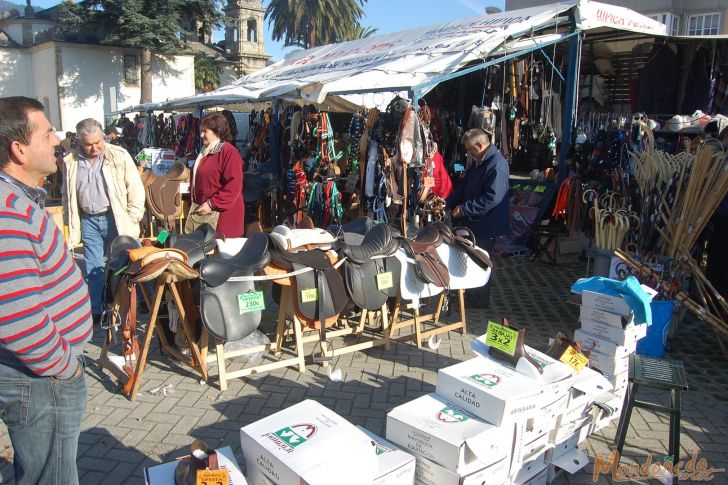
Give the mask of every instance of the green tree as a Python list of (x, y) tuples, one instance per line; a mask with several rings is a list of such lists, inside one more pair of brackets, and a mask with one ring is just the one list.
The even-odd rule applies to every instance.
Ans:
[(369, 27), (365, 27), (357, 23), (354, 27), (352, 31), (348, 34), (346, 38), (341, 40), (353, 40), (367, 38), (375, 35), (378, 30), (377, 28)]
[(83, 0), (77, 4), (71, 0), (64, 0), (62, 22), (65, 30), (79, 32), (95, 31), (101, 44), (135, 48), (141, 50), (141, 103), (150, 102), (152, 98), (152, 54), (168, 57), (183, 52), (186, 46), (186, 37), (189, 32), (198, 36), (201, 31), (219, 26), (222, 22), (222, 14), (218, 8), (221, 0)]
[(194, 60), (195, 78), (195, 87), (198, 92), (209, 92), (220, 86), (220, 77), (223, 71), (223, 68), (220, 62), (209, 56), (202, 54), (196, 55)]
[(273, 40), (283, 40), (286, 46), (297, 46), (305, 48), (309, 48), (337, 42), (352, 38), (352, 34), (357, 28), (364, 13), (362, 8), (366, 0), (271, 0), (266, 10), (264, 17), (272, 28), (271, 33)]

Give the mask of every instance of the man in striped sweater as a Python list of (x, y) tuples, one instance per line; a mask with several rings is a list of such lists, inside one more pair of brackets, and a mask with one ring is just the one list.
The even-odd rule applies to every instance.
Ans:
[(36, 188), (37, 181), (57, 171), (54, 152), (60, 141), (37, 100), (21, 97), (0, 98), (0, 417), (6, 424), (13, 447), (15, 480), (17, 484), (55, 483), (78, 484), (76, 460), (80, 427), (87, 399), (82, 348), (91, 337), (92, 321), (88, 290), (58, 228), (44, 209), (44, 190)]

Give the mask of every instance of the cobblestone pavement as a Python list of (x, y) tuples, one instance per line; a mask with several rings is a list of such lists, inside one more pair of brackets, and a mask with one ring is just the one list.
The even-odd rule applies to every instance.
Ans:
[[(307, 398), (317, 400), (355, 423), (383, 436), (387, 411), (393, 407), (434, 390), (437, 369), (470, 358), (469, 339), (484, 333), (487, 322), (508, 314), (511, 321), (527, 329), (526, 343), (544, 351), (550, 338), (559, 330), (570, 332), (577, 328), (578, 308), (565, 302), (571, 284), (585, 273), (585, 263), (556, 267), (523, 259), (497, 260), (491, 308), (487, 310), (467, 310), (468, 334), (451, 332), (436, 350), (419, 349), (408, 343), (394, 343), (388, 352), (381, 347), (336, 358), (331, 364), (343, 372), (343, 381), (330, 381), (325, 368), (311, 363), (303, 374), (292, 368), (232, 380), (224, 393), (199, 381), (189, 370), (160, 355), (155, 341), (138, 400), (132, 403), (117, 392), (115, 382), (92, 362), (87, 369), (89, 400), (80, 438), (78, 460), (81, 482), (87, 484), (143, 483), (143, 468), (168, 461), (185, 454), (194, 438), (201, 438), (213, 447), (231, 445), (240, 464), (244, 466), (239, 437), (240, 427)], [(667, 357), (684, 360), (690, 387), (683, 400), (681, 450), (683, 458), (698, 450), (712, 467), (728, 469), (728, 364), (720, 355), (714, 336), (702, 322), (688, 318), (678, 329)], [(649, 452), (660, 460), (667, 452), (669, 418), (664, 415), (639, 409), (633, 415), (626, 443), (624, 463), (643, 462)], [(579, 446), (593, 460), (597, 453), (609, 454), (616, 427), (614, 423)], [(0, 481), (12, 481), (12, 450), (3, 425), (0, 429)], [(575, 476), (561, 476), (556, 483), (564, 484), (592, 483), (592, 464)], [(98, 358), (102, 333), (98, 331), (86, 350), (88, 358)], [(172, 385), (174, 393), (165, 397), (152, 396), (149, 391), (161, 385)], [(728, 483), (728, 477), (722, 473), (713, 483)], [(269, 315), (264, 325), (270, 329), (273, 315)], [(601, 476), (598, 483), (612, 483), (611, 479)]]

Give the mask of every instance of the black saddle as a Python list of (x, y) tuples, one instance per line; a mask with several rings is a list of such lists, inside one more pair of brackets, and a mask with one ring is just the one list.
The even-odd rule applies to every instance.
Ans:
[(111, 242), (105, 270), (105, 283), (106, 287), (104, 299), (107, 305), (113, 305), (121, 282), (125, 275), (123, 270), (130, 264), (129, 250), (141, 247), (139, 240), (130, 236), (122, 235), (117, 237)]
[(188, 263), (192, 268), (197, 263), (203, 260), (208, 252), (216, 248), (216, 231), (210, 224), (204, 223), (199, 226), (196, 230), (190, 233), (181, 235), (171, 234), (166, 241), (166, 247), (178, 249), (184, 251), (188, 256)]
[(364, 235), (368, 233), (373, 227), (374, 223), (370, 217), (363, 216), (340, 226), (332, 225), (328, 230), (336, 237), (343, 235), (344, 243), (354, 245), (361, 244)]
[[(290, 252), (278, 245), (277, 241), (271, 237), (271, 259), (274, 264), (289, 271), (299, 271), (310, 267), (313, 271), (304, 271), (295, 276), (295, 285), (294, 290), (296, 295), (294, 308), (298, 316), (308, 327), (325, 329), (327, 323), (338, 316), (345, 307), (348, 301), (341, 275), (333, 265), (325, 251), (317, 249), (295, 252)], [(325, 340), (324, 331), (321, 338)]]
[[(269, 264), (271, 256), (268, 250), (269, 240), (265, 233), (256, 233), (249, 237), (238, 253), (230, 259), (210, 258), (202, 260), (199, 267), (200, 279), (200, 312), (203, 324), (212, 335), (224, 341), (235, 341), (248, 336), (258, 328), (261, 318), (261, 310), (254, 305), (248, 309), (247, 296), (257, 296), (247, 294), (256, 292), (254, 281), (229, 281), (234, 277), (251, 276)], [(257, 295), (261, 299), (263, 295)]]
[[(401, 267), (399, 260), (392, 256), (399, 247), (399, 240), (393, 237), (391, 229), (387, 224), (379, 224), (372, 226), (359, 219), (354, 227), (365, 228), (370, 225), (371, 229), (363, 236), (360, 244), (356, 245), (339, 241), (335, 245), (340, 255), (346, 257), (345, 268), (345, 279), (347, 292), (354, 303), (361, 308), (369, 310), (378, 310), (384, 305), (389, 297), (398, 296)], [(344, 232), (344, 242), (348, 233)]]

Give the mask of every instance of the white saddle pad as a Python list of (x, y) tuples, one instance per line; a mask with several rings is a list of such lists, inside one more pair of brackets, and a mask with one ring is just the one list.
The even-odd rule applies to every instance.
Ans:
[[(484, 269), (473, 261), (464, 250), (446, 244), (442, 244), (436, 248), (436, 250), (442, 261), (448, 268), (450, 279), (450, 290), (461, 290), (483, 287), (490, 279), (491, 269)], [(475, 248), (481, 251), (486, 252), (479, 248)]]
[(401, 262), (400, 287), (400, 294), (402, 299), (407, 300), (411, 300), (414, 304), (418, 304), (420, 298), (430, 297), (440, 294), (444, 289), (432, 284), (426, 283), (419, 278), (415, 272), (415, 262), (406, 256), (404, 249), (400, 248), (393, 254)]
[(324, 250), (330, 249), (335, 237), (330, 233), (322, 229), (291, 229), (286, 226), (280, 225), (272, 229), (271, 235), (280, 246), (288, 251), (293, 251), (302, 246), (312, 246)]
[(247, 238), (226, 238), (225, 240), (217, 239), (216, 241), (218, 252), (223, 259), (229, 259), (238, 254), (247, 240)]

